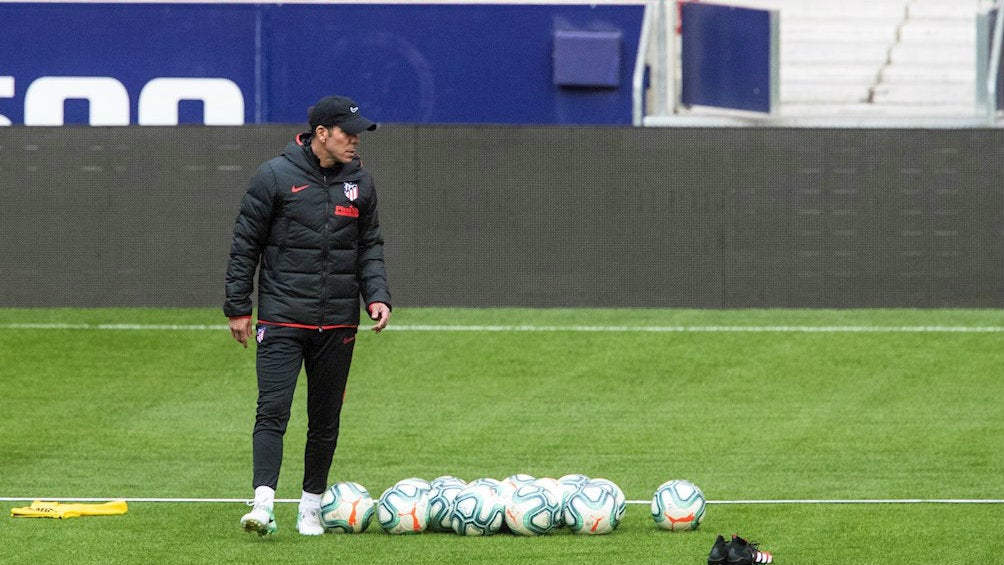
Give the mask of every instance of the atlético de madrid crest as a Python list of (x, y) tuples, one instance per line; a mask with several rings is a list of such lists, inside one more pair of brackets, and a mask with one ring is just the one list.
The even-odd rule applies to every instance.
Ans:
[(359, 194), (358, 184), (351, 182), (344, 182), (343, 186), (343, 190), (346, 197), (349, 201), (353, 201), (357, 199)]

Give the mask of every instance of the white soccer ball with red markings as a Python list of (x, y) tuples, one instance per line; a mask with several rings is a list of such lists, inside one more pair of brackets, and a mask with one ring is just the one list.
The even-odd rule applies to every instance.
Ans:
[(602, 478), (588, 479), (587, 484), (591, 484), (602, 487), (614, 496), (616, 504), (616, 519), (614, 522), (615, 526), (621, 522), (626, 510), (626, 498), (623, 492), (618, 485), (608, 479)]
[(505, 503), (507, 504), (510, 499), (513, 492), (523, 485), (531, 483), (536, 480), (533, 476), (522, 473), (517, 473), (506, 478), (500, 481), (500, 486), (499, 491), (502, 496)]
[(590, 477), (582, 474), (575, 473), (571, 474), (567, 474), (557, 479), (559, 483), (569, 495), (573, 494), (577, 489), (589, 481)]
[(544, 535), (551, 532), (561, 524), (562, 505), (561, 500), (552, 490), (531, 482), (527, 482), (519, 486), (511, 492), (506, 503), (505, 522), (511, 531), (519, 535), (530, 536)]
[(559, 502), (561, 506), (561, 510), (556, 518), (556, 528), (561, 528), (564, 524), (564, 510), (568, 499), (577, 488), (574, 488), (569, 491), (568, 486), (551, 477), (542, 477), (533, 481), (533, 484), (545, 489), (551, 493)]
[(431, 488), (428, 482), (414, 479), (406, 479), (397, 483), (386, 490), (381, 496), (377, 505), (377, 517), (381, 526), (388, 534), (409, 534), (420, 533), (426, 529), (428, 521), (429, 495)]
[(374, 513), (374, 501), (366, 488), (356, 482), (338, 482), (329, 487), (322, 495), (320, 519), (323, 527), (329, 531), (339, 533), (361, 533), (366, 530)]
[(670, 480), (658, 487), (653, 496), (651, 507), (652, 516), (658, 527), (671, 531), (681, 531), (696, 530), (703, 519), (706, 507), (706, 502), (703, 492), (694, 484), (685, 480)]
[(450, 476), (441, 476), (430, 482), (431, 486), (429, 508), (428, 529), (432, 531), (441, 532), (451, 531), (451, 513), (456, 495), (467, 486), (466, 482), (456, 477)]
[(600, 535), (612, 532), (618, 525), (618, 506), (615, 497), (607, 488), (595, 484), (587, 483), (579, 488), (567, 499), (564, 509), (564, 523), (574, 534), (595, 535)]
[(450, 518), (452, 530), (459, 535), (472, 536), (483, 536), (497, 534), (504, 524), (505, 504), (499, 491), (490, 483), (473, 481), (455, 496)]

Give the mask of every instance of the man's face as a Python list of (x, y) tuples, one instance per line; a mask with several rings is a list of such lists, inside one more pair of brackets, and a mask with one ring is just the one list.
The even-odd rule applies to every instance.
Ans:
[[(356, 154), (356, 148), (359, 143), (360, 139), (358, 134), (349, 134), (343, 131), (337, 124), (329, 129), (325, 127), (326, 136), (322, 142), (323, 151), (333, 160), (331, 163), (333, 165), (335, 161), (345, 164), (351, 162)], [(322, 164), (326, 160), (322, 158)]]

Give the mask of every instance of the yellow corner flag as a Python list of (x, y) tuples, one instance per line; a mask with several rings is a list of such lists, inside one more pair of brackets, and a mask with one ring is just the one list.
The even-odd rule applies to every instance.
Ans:
[(84, 516), (117, 515), (126, 513), (128, 509), (127, 504), (123, 499), (99, 504), (79, 503), (65, 503), (45, 501), (34, 501), (29, 507), (11, 508), (11, 517), (29, 517), (70, 518)]

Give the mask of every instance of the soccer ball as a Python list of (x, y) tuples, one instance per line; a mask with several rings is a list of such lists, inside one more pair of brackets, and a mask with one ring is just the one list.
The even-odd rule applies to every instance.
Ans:
[(654, 493), (651, 506), (651, 512), (654, 520), (659, 527), (666, 530), (675, 531), (696, 530), (699, 526), (705, 513), (706, 503), (703, 492), (694, 484), (685, 480), (671, 480), (661, 485)]
[(497, 490), (501, 497), (504, 505), (508, 508), (512, 495), (519, 487), (525, 484), (530, 484), (536, 479), (528, 474), (521, 474), (512, 475), (500, 481)]
[(429, 496), (428, 519), (428, 529), (432, 531), (451, 531), (451, 512), (455, 496), (468, 485), (460, 478), (444, 476), (436, 479), (431, 482), (432, 489)]
[(423, 479), (413, 477), (400, 480), (396, 484), (401, 485), (399, 484), (409, 483), (414, 485), (420, 489), (426, 492), (431, 492), (432, 488), (431, 483)]
[(564, 508), (564, 522), (574, 534), (595, 535), (611, 533), (618, 526), (617, 509), (617, 502), (613, 494), (604, 487), (594, 484), (585, 484), (569, 497)]
[(331, 531), (341, 533), (363, 533), (367, 528), (374, 512), (374, 502), (367, 489), (355, 482), (340, 482), (332, 485), (322, 494), (320, 519), (323, 527)]
[(381, 495), (377, 508), (377, 517), (382, 529), (391, 534), (405, 534), (420, 533), (426, 529), (428, 520), (429, 494), (431, 487), (427, 489), (420, 483), (413, 480), (403, 480), (390, 487)]
[(510, 488), (514, 490), (523, 484), (530, 483), (537, 479), (533, 476), (521, 473), (517, 473), (506, 478), (501, 481), (503, 487)]
[(559, 502), (563, 503), (567, 498), (565, 491), (565, 487), (555, 479), (550, 477), (544, 477), (534, 480), (531, 484), (538, 486), (552, 493), (556, 497)]
[(531, 475), (523, 473), (518, 473), (511, 475), (502, 481), (503, 483), (508, 482), (515, 484), (521, 484), (525, 483), (532, 482), (536, 479)]
[(551, 490), (560, 490), (561, 486), (559, 482), (555, 479), (551, 477), (540, 477), (532, 481), (533, 483), (548, 489)]
[(469, 485), (486, 485), (490, 487), (497, 493), (501, 493), (503, 487), (502, 482), (498, 480), (493, 478), (486, 478), (478, 478), (470, 482)]
[(533, 484), (541, 487), (550, 492), (558, 500), (562, 510), (557, 517), (555, 527), (560, 528), (565, 524), (563, 512), (564, 508), (569, 497), (576, 489), (569, 490), (568, 486), (551, 477), (543, 477), (533, 481)]
[(560, 499), (550, 490), (542, 486), (531, 483), (525, 483), (512, 492), (506, 504), (505, 521), (510, 530), (517, 534), (530, 536), (547, 534), (557, 527), (562, 509)]
[(526, 474), (519, 473), (510, 476), (500, 482), (500, 491), (506, 501), (516, 489), (525, 484), (531, 483), (536, 480), (533, 476)]
[(472, 484), (459, 491), (454, 499), (450, 520), (452, 529), (456, 534), (478, 536), (491, 535), (499, 532), (504, 522), (505, 505), (501, 496), (490, 484)]
[(607, 490), (614, 496), (616, 504), (616, 519), (614, 523), (615, 529), (621, 521), (626, 510), (626, 498), (622, 490), (613, 482), (604, 478), (596, 478), (588, 480), (588, 483), (596, 485)]
[(570, 495), (581, 486), (591, 480), (588, 476), (580, 474), (568, 474), (559, 478), (558, 481)]
[(451, 483), (459, 481), (465, 484), (467, 483), (460, 478), (450, 475), (444, 475), (434, 479), (430, 482), (430, 486), (434, 488), (441, 485), (445, 483)]

